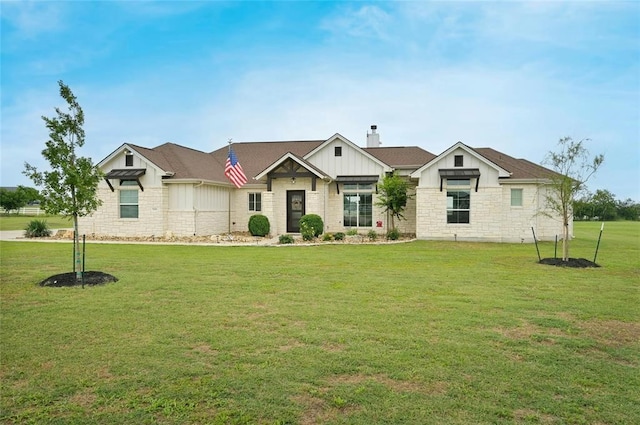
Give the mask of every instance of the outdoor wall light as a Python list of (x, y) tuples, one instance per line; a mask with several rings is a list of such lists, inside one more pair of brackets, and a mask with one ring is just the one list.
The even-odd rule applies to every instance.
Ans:
[(294, 184), (296, 183), (296, 178), (294, 177), (291, 178), (291, 183)]

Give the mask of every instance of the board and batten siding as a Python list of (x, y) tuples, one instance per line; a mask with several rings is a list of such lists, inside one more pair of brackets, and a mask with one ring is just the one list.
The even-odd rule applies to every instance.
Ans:
[[(333, 178), (340, 175), (376, 175), (383, 176), (384, 170), (380, 164), (363, 154), (363, 152), (354, 148), (351, 144), (344, 142), (339, 139), (335, 139), (313, 155), (307, 158), (309, 162), (326, 173)], [(341, 147), (341, 156), (335, 156), (335, 147)]]
[[(419, 187), (440, 187), (440, 178), (439, 169), (479, 169), (480, 177), (479, 186), (483, 187), (487, 187), (491, 186), (495, 187), (499, 187), (498, 172), (495, 168), (490, 166), (485, 162), (480, 160), (463, 149), (458, 148), (446, 156), (433, 163), (420, 174)], [(462, 154), (464, 163), (463, 167), (454, 167), (454, 157)], [(472, 179), (472, 185), (475, 185), (475, 179)]]
[(178, 236), (203, 236), (221, 234), (228, 232), (228, 227), (229, 216), (228, 212), (230, 191), (228, 187), (216, 185), (188, 182), (190, 183), (173, 183), (167, 184), (169, 190), (167, 220), (167, 230)]

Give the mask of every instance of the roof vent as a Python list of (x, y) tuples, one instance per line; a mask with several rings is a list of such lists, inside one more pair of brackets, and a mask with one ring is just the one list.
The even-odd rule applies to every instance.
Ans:
[(380, 147), (381, 143), (380, 141), (380, 137), (376, 130), (377, 130), (377, 125), (371, 125), (371, 133), (367, 133), (367, 148), (378, 147)]

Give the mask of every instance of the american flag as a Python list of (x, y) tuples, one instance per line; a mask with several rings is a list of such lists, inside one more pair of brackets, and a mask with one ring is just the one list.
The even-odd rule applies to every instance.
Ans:
[(246, 182), (247, 184), (247, 179), (242, 167), (238, 160), (236, 154), (230, 146), (228, 155), (225, 166), (225, 175), (237, 188), (241, 188)]

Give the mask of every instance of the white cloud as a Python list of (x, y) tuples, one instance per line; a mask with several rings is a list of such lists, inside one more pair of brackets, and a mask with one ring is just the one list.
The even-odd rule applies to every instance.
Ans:
[(365, 5), (355, 9), (351, 5), (343, 7), (321, 22), (320, 27), (323, 29), (338, 35), (347, 35), (354, 37), (385, 39), (389, 38), (389, 34), (393, 27), (391, 24), (391, 16), (381, 8), (375, 5)]
[[(20, 1), (11, 2), (2, 2), (0, 12), (4, 26), (8, 24), (13, 28), (12, 35), (17, 39), (33, 39), (47, 33), (55, 32), (64, 27), (65, 9), (65, 2)], [(8, 44), (3, 42), (3, 50)], [(3, 35), (6, 36), (6, 30), (3, 30)]]

